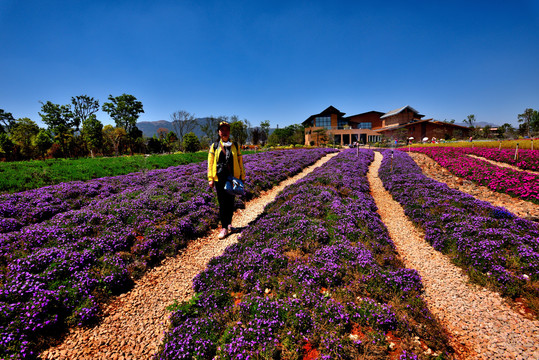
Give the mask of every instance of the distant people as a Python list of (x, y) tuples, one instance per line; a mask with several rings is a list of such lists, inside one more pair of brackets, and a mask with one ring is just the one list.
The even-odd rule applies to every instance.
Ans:
[(469, 138), (469, 142), (472, 142), (473, 138), (471, 135)]
[(223, 239), (235, 229), (231, 226), (234, 209), (234, 203), (235, 197), (225, 191), (224, 187), (227, 180), (230, 175), (245, 181), (245, 170), (242, 157), (241, 150), (236, 144), (229, 141), (230, 131), (230, 124), (225, 121), (221, 121), (218, 126), (219, 141), (211, 145), (208, 156), (208, 176), (209, 186), (216, 189), (219, 206), (219, 213), (222, 228), (218, 236), (219, 239)]

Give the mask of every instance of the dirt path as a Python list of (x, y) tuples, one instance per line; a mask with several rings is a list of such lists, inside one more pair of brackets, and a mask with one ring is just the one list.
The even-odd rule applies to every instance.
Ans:
[(529, 170), (521, 169), (515, 166), (509, 164), (488, 159), (483, 157), (470, 154), (467, 155), (467, 156), (481, 160), (485, 161), (497, 166), (501, 167), (505, 167), (511, 169), (515, 171), (524, 172), (526, 172), (530, 174), (539, 175), (539, 172), (531, 170)]
[[(63, 343), (42, 353), (40, 357), (44, 359), (106, 359), (110, 360), (123, 359), (150, 359), (156, 352), (169, 325), (168, 318), (170, 314), (165, 308), (176, 299), (181, 301), (189, 299), (194, 294), (191, 287), (193, 277), (205, 268), (210, 259), (221, 254), (225, 248), (237, 241), (238, 234), (233, 234), (221, 241), (217, 240), (218, 229), (214, 229), (208, 236), (200, 238), (190, 243), (187, 248), (178, 255), (164, 260), (162, 265), (151, 270), (141, 279), (136, 284), (130, 292), (120, 295), (107, 307), (103, 321), (98, 326), (87, 329), (76, 328), (70, 331)], [(301, 173), (282, 182), (256, 199), (247, 203), (245, 209), (236, 211), (233, 221), (235, 227), (245, 227), (262, 213), (265, 205), (272, 201), (285, 187), (296, 182), (335, 156), (337, 152), (321, 159), (313, 165), (305, 169)]]
[(466, 275), (458, 268), (450, 263), (449, 259), (431, 247), (424, 239), (424, 234), (409, 221), (402, 208), (383, 187), (382, 183), (378, 176), (378, 171), (382, 158), (381, 153), (375, 152), (375, 160), (369, 169), (368, 178), (373, 196), (379, 209), (382, 220), (386, 225), (399, 253), (402, 257), (406, 266), (415, 269), (420, 273), (425, 289), (424, 297), (431, 311), (454, 337), (452, 345), (461, 353), (462, 358), (469, 359), (539, 359), (539, 321), (528, 320), (507, 306), (498, 294), (470, 284)]

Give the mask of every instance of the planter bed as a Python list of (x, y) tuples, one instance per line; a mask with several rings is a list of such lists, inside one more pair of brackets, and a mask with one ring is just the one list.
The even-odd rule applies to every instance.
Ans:
[(171, 327), (155, 359), (352, 359), (365, 357), (395, 359), (417, 359), (428, 347), (442, 359), (450, 353), (446, 336), (429, 312), (421, 298), (422, 286), (418, 272), (402, 267), (386, 229), (378, 216), (365, 174), (374, 152), (361, 149), (359, 159), (355, 150), (346, 150), (295, 184), (288, 187), (265, 210), (264, 215), (242, 232), (239, 242), (225, 249), (224, 254), (211, 260), (207, 269), (194, 279), (195, 296), (189, 301), (172, 305)]
[(516, 197), (539, 204), (539, 175), (531, 174), (524, 171), (517, 171), (504, 167), (494, 165), (486, 161), (470, 157), (458, 149), (438, 147), (430, 148), (412, 148), (412, 151), (424, 153), (457, 176), (470, 180), (478, 184), (486, 186), (495, 191), (507, 193), (512, 196)]
[(467, 271), (471, 279), (482, 285), (488, 286), (511, 298), (522, 297), (528, 299), (528, 305), (537, 312), (539, 308), (539, 225), (516, 216), (504, 209), (476, 199), (472, 196), (450, 188), (445, 184), (440, 183), (423, 175), (420, 169), (406, 153), (398, 151), (394, 153), (392, 172), (390, 151), (383, 151), (384, 157), (379, 173), (385, 187), (404, 208), (406, 214), (415, 223), (424, 229), (426, 233), (425, 239), (436, 249), (449, 255), (453, 261)]
[[(142, 174), (133, 174), (119, 179), (124, 187), (121, 192), (111, 192), (102, 198), (98, 195), (85, 197), (86, 202), (77, 209), (58, 213), (48, 220), (0, 235), (0, 354), (4, 358), (31, 358), (35, 356), (33, 350), (52, 333), (63, 329), (66, 325), (85, 325), (98, 319), (100, 306), (110, 295), (124, 291), (130, 287), (133, 279), (139, 276), (150, 266), (157, 264), (168, 255), (173, 254), (190, 240), (205, 233), (219, 221), (214, 191), (207, 186), (206, 163), (186, 165)], [(247, 173), (246, 186), (250, 191), (245, 198), (251, 198), (311, 164), (329, 151), (321, 149), (316, 150), (280, 151), (244, 156)], [(57, 185), (68, 189), (68, 184)], [(241, 200), (237, 200), (237, 205), (241, 207)]]

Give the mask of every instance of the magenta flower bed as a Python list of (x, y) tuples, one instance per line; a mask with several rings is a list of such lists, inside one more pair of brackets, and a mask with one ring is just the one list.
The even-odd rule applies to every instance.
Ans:
[[(19, 218), (10, 218), (19, 222), (18, 229), (0, 234), (0, 358), (34, 358), (36, 354), (36, 342), (70, 325), (90, 324), (98, 317), (101, 302), (112, 294), (124, 291), (130, 287), (133, 279), (185, 245), (191, 239), (205, 233), (218, 224), (218, 210), (213, 190), (208, 187), (205, 162), (149, 172), (96, 180), (63, 184), (4, 197), (4, 209), (15, 198), (32, 200), (31, 195), (36, 197), (30, 204), (46, 204), (56, 198), (56, 204), (67, 204), (54, 207), (47, 221), (42, 218), (36, 224), (30, 215), (38, 211), (27, 204), (21, 204)], [(311, 164), (329, 151), (318, 149), (314, 150), (280, 151), (245, 156), (247, 196), (253, 197)], [(75, 198), (78, 203), (74, 209), (72, 205)], [(236, 205), (241, 206), (239, 198)]]
[(518, 159), (515, 161), (515, 149), (480, 148), (453, 148), (453, 149), (462, 151), (466, 154), (470, 154), (486, 158), (486, 159), (509, 164), (524, 170), (539, 171), (539, 150), (519, 149), (518, 154)]
[(478, 184), (486, 186), (495, 191), (507, 193), (512, 196), (537, 203), (539, 203), (539, 175), (532, 174), (524, 171), (517, 171), (507, 168), (494, 165), (486, 161), (466, 156), (460, 149), (454, 148), (433, 147), (431, 148), (412, 148), (412, 151), (424, 153), (457, 176), (465, 178)]
[[(371, 150), (361, 150), (358, 158), (355, 150), (347, 150), (293, 185), (286, 188), (265, 210), (265, 214), (243, 231), (238, 242), (225, 250), (224, 254), (211, 260), (207, 269), (194, 279), (193, 285), (196, 295), (188, 301), (176, 304), (171, 319), (172, 324), (156, 359), (387, 359), (417, 359), (424, 350), (413, 341), (416, 336), (442, 358), (447, 358), (452, 351), (440, 326), (432, 317), (421, 297), (423, 291), (420, 277), (416, 271), (402, 266), (386, 229), (379, 216), (365, 175), (374, 156)], [(399, 350), (390, 348), (388, 335), (398, 339)]]

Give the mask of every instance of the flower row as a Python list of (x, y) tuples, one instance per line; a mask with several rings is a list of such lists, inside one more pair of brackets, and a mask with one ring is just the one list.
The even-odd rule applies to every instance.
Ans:
[[(0, 233), (18, 230), (25, 226), (48, 220), (57, 214), (71, 210), (76, 210), (93, 205), (94, 202), (99, 202), (110, 197), (143, 189), (152, 184), (186, 177), (206, 171), (207, 162), (202, 162), (168, 168), (95, 179), (84, 182), (80, 181), (67, 182), (17, 193), (0, 195)], [(264, 189), (298, 171), (298, 167), (304, 166), (303, 162), (296, 163), (295, 159), (301, 152), (289, 157), (290, 151), (282, 150), (266, 153), (253, 154), (244, 156), (245, 166), (252, 180), (250, 184), (254, 194), (260, 189)], [(268, 165), (276, 176), (266, 177), (265, 172)], [(312, 154), (324, 150), (313, 150)]]
[[(93, 321), (98, 317), (100, 305), (109, 295), (123, 291), (131, 286), (133, 279), (166, 256), (174, 253), (191, 239), (205, 233), (218, 222), (217, 203), (212, 190), (207, 183), (205, 163), (188, 165), (156, 171), (144, 178), (144, 174), (130, 175), (132, 182), (119, 192), (95, 197), (79, 209), (62, 212), (43, 222), (27, 226), (17, 231), (0, 234), (0, 350), (0, 358), (32, 358), (35, 342), (66, 325), (82, 325)], [(272, 152), (245, 156), (247, 173), (246, 184), (250, 197), (297, 172), (326, 154), (326, 150), (301, 150)], [(124, 185), (129, 183), (121, 179)]]
[(351, 359), (367, 357), (413, 359), (422, 349), (419, 343), (425, 344), (440, 355), (451, 351), (440, 327), (432, 318), (421, 297), (422, 285), (417, 271), (402, 267), (387, 231), (379, 216), (365, 176), (374, 154), (369, 150), (361, 150), (358, 158), (355, 150), (347, 150), (293, 185), (286, 188), (265, 210), (264, 215), (242, 232), (239, 242), (228, 247), (222, 255), (211, 260), (206, 270), (194, 279), (195, 296), (188, 301), (174, 304), (171, 326), (155, 359)]
[(539, 175), (534, 174), (524, 171), (517, 171), (504, 167), (497, 166), (483, 160), (470, 157), (465, 155), (460, 149), (437, 147), (429, 148), (413, 148), (412, 151), (424, 153), (454, 174), (472, 181), (478, 184), (486, 186), (494, 191), (503, 192), (519, 198), (537, 203), (539, 203)]
[[(509, 164), (524, 170), (539, 171), (539, 150), (519, 149), (517, 154), (516, 149), (506, 149), (486, 148), (477, 147), (473, 148), (457, 148), (465, 154), (470, 154), (486, 158), (486, 159)], [(458, 150), (455, 147), (454, 150)]]
[(407, 153), (396, 151), (392, 160), (389, 151), (384, 151), (384, 158), (379, 173), (385, 187), (404, 208), (405, 212), (410, 219), (425, 229), (426, 239), (436, 249), (449, 255), (459, 265), (465, 268), (472, 279), (483, 285), (494, 287), (504, 295), (512, 297), (523, 296), (529, 299), (532, 306), (538, 306), (539, 286), (539, 225), (516, 216), (504, 209), (476, 199), (472, 196), (450, 188), (446, 184), (440, 183), (423, 175), (420, 169)]

